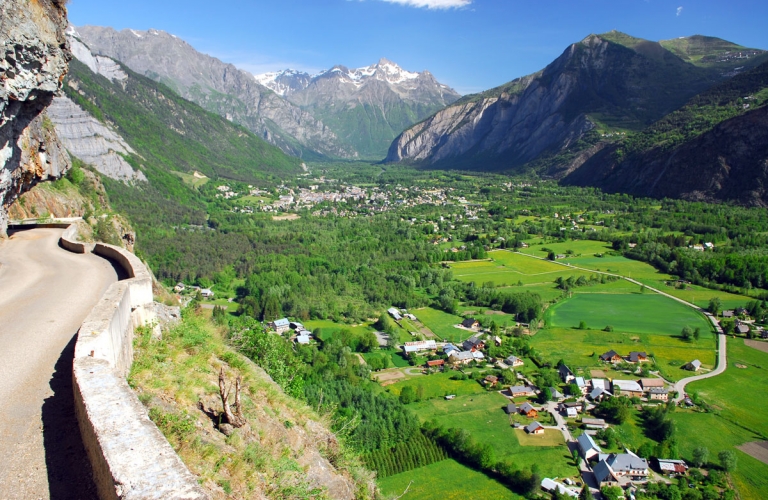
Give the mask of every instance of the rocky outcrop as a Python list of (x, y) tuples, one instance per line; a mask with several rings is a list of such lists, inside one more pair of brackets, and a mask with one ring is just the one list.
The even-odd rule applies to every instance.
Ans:
[(43, 112), (60, 88), (70, 57), (64, 33), (66, 26), (66, 12), (63, 2), (52, 0), (3, 0), (0, 4), (0, 130), (0, 234), (4, 234), (7, 226), (7, 209), (18, 196), (39, 182), (60, 177), (69, 167), (69, 158), (58, 140), (53, 125)]
[[(67, 97), (62, 96), (54, 98), (47, 112), (48, 116), (55, 126), (56, 133), (67, 150), (72, 154), (87, 164), (93, 165), (96, 170), (110, 178), (127, 182), (148, 180), (143, 173), (134, 169), (121, 155), (135, 154), (134, 150), (119, 135), (85, 111)], [(114, 66), (107, 66), (109, 73), (114, 75), (113, 68), (120, 69), (111, 59), (103, 58), (112, 62)]]
[(271, 90), (259, 84), (251, 74), (197, 51), (183, 40), (160, 30), (139, 31), (126, 29), (119, 32), (111, 28), (87, 26), (77, 28), (73, 35), (81, 40), (96, 54), (118, 60), (132, 70), (168, 85), (181, 95), (208, 110), (244, 126), (289, 154), (300, 156), (307, 152), (335, 157), (354, 157), (354, 152), (344, 146), (332, 131), (309, 113), (285, 100)]

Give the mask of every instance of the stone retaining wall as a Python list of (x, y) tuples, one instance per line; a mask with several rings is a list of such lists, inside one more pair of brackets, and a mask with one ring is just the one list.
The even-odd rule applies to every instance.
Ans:
[(151, 306), (153, 299), (151, 274), (137, 257), (121, 248), (101, 243), (87, 244), (77, 241), (77, 228), (71, 224), (61, 236), (61, 247), (76, 253), (92, 252), (117, 262), (124, 268), (129, 278), (112, 284), (81, 325), (75, 348), (73, 379), (77, 417), (85, 447), (92, 465), (94, 478), (101, 499), (181, 499), (200, 500), (209, 498), (158, 429), (148, 417), (145, 409), (125, 380), (133, 359), (133, 336), (135, 327), (151, 324), (155, 317)]

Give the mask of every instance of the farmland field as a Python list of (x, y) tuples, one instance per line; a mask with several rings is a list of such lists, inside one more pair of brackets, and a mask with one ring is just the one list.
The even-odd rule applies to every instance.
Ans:
[(424, 398), (441, 398), (446, 395), (453, 394), (459, 395), (485, 393), (485, 389), (476, 381), (472, 380), (451, 380), (451, 376), (459, 372), (450, 370), (443, 373), (436, 373), (429, 375), (416, 376), (407, 380), (389, 386), (388, 388), (394, 395), (399, 395), (403, 387), (410, 386), (415, 389), (420, 386), (424, 389)]
[(755, 299), (752, 298), (717, 290), (713, 290), (690, 284), (686, 290), (681, 290), (661, 283), (656, 285), (651, 285), (666, 293), (679, 298), (703, 308), (707, 308), (709, 304), (709, 300), (714, 297), (719, 298), (723, 309), (732, 309), (744, 306), (750, 301)]
[(524, 498), (515, 494), (499, 483), (483, 474), (461, 464), (452, 459), (448, 459), (431, 465), (388, 477), (378, 481), (384, 499), (401, 495), (408, 488), (408, 494), (401, 496), (402, 500), (463, 500), (467, 498), (467, 488), (471, 489), (471, 498), (479, 500), (515, 500)]
[(490, 444), (494, 449), (498, 459), (509, 458), (520, 468), (527, 468), (534, 464), (538, 464), (543, 477), (570, 477), (576, 475), (576, 469), (571, 464), (569, 452), (561, 438), (557, 446), (521, 446), (514, 428), (510, 426), (508, 416), (503, 410), (509, 400), (497, 392), (488, 392), (479, 394), (459, 396), (452, 400), (434, 399), (408, 405), (424, 422), (435, 418), (442, 426), (467, 429), (478, 442)]
[(656, 285), (662, 281), (672, 279), (670, 275), (658, 272), (653, 266), (644, 262), (629, 259), (622, 256), (617, 256), (607, 255), (603, 257), (586, 256), (570, 258), (561, 261), (573, 265), (573, 266), (613, 273), (632, 278), (642, 282), (649, 280), (648, 285)]
[(557, 254), (565, 254), (570, 249), (574, 254), (587, 255), (593, 255), (596, 253), (603, 253), (613, 251), (609, 243), (593, 240), (572, 240), (572, 241), (549, 243), (544, 243), (541, 245), (532, 245), (527, 248), (520, 249), (519, 252), (540, 257), (546, 257), (548, 252), (541, 249), (548, 248)]
[(679, 335), (684, 326), (700, 327), (702, 339), (711, 338), (713, 334), (709, 323), (704, 316), (693, 309), (661, 295), (650, 292), (643, 294), (577, 294), (571, 299), (566, 300), (549, 308), (546, 315), (547, 326), (566, 328), (579, 326), (580, 321), (585, 321), (590, 328), (601, 329), (608, 325), (613, 326), (615, 331), (669, 335)]
[(472, 332), (465, 330), (455, 328), (454, 325), (462, 323), (463, 318), (432, 308), (427, 307), (412, 311), (420, 321), (434, 333), (446, 341), (456, 342), (464, 340), (472, 335)]
[(508, 286), (520, 284), (526, 285), (530, 284), (551, 283), (560, 276), (567, 277), (578, 273), (568, 268), (546, 260), (536, 259), (505, 250), (499, 250), (488, 253), (493, 261), (477, 261), (453, 263), (451, 267), (455, 278), (467, 282), (474, 281), (479, 285), (486, 282), (492, 282), (497, 286)]

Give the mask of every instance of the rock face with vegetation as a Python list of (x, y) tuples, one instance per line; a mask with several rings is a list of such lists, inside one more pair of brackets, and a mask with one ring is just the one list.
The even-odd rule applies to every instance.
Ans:
[(480, 94), (468, 96), (404, 132), (390, 147), (387, 162), (407, 161), (439, 166), (468, 168), (476, 170), (507, 170), (526, 165), (537, 166), (548, 158), (573, 160), (579, 153), (593, 154), (601, 148), (592, 148), (601, 140), (598, 131), (631, 131), (640, 130), (680, 107), (689, 99), (732, 73), (737, 63), (749, 68), (766, 59), (763, 51), (751, 50), (748, 58), (729, 58), (730, 52), (741, 47), (718, 39), (694, 40), (689, 44), (641, 40), (618, 32), (611, 32), (601, 35), (591, 35), (568, 48), (561, 56), (539, 73), (518, 79)]
[(3, 84), (0, 88), (0, 234), (5, 234), (7, 223), (7, 209), (18, 196), (39, 182), (60, 177), (69, 167), (69, 159), (58, 141), (53, 126), (44, 111), (60, 88), (70, 56), (64, 33), (66, 26), (66, 10), (62, 2), (51, 0), (4, 0), (0, 6), (0, 66)]

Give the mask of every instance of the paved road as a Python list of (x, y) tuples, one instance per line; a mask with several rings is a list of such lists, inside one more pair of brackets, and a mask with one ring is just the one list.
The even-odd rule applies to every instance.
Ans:
[[(571, 434), (567, 427), (566, 421), (558, 411), (557, 409), (558, 403), (553, 401), (547, 402), (546, 409), (547, 411), (552, 414), (557, 424), (555, 428), (561, 432), (567, 444), (568, 443), (574, 441), (574, 439)], [(549, 426), (545, 426), (546, 428), (550, 428)]]
[(16, 232), (8, 241), (0, 243), (0, 451), (0, 499), (43, 499), (94, 498), (89, 468), (75, 419), (71, 378), (75, 335), (80, 324), (108, 286), (118, 278), (116, 270), (108, 261), (91, 254), (78, 255), (67, 252), (57, 245), (62, 229), (35, 229)]

